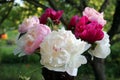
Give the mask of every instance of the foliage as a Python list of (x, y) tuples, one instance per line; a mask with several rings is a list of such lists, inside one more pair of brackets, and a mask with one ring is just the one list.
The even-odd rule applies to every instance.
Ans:
[(120, 51), (119, 50), (120, 46), (120, 42), (117, 43), (115, 43), (111, 48), (112, 51), (110, 56), (107, 58), (106, 63), (107, 63), (106, 66), (107, 69), (106, 70), (107, 73), (109, 73), (108, 76), (113, 76), (113, 73), (115, 77), (118, 78), (119, 78), (120, 70), (118, 66), (120, 65)]
[[(1, 33), (0, 31), (1, 34), (2, 32), (11, 30), (16, 29), (18, 28), (18, 24), (20, 24), (23, 20), (29, 16), (35, 15), (38, 16), (41, 14), (41, 10), (43, 9), (39, 8), (36, 8), (35, 6), (28, 4), (30, 3), (24, 2), (23, 6), (18, 5), (20, 4), (14, 3), (14, 4), (11, 11), (10, 12), (8, 16), (9, 17), (5, 17), (6, 18), (2, 24), (0, 22), (1, 27), (0, 25), (0, 29)], [(8, 11), (10, 3), (9, 4), (7, 3), (0, 5), (1, 6), (0, 15), (1, 13), (0, 20), (3, 18), (2, 14), (4, 14), (4, 12)]]
[(30, 78), (30, 80), (42, 80), (41, 69), (41, 65), (37, 64), (29, 64), (25, 63), (27, 64), (10, 64), (12, 65), (8, 64), (1, 64), (0, 69), (1, 73), (0, 71), (0, 76), (1, 78), (0, 79), (3, 80), (24, 80), (28, 79), (29, 80), (28, 78)]
[[(24, 19), (29, 17), (30, 16), (37, 15), (35, 16), (40, 16), (44, 10), (42, 9), (44, 8), (37, 6), (33, 6), (36, 4), (34, 3), (33, 4), (29, 2), (31, 1), (26, 0), (22, 1), (23, 4), (21, 5), (17, 3), (14, 3), (14, 4), (11, 11), (10, 12), (10, 13), (7, 18), (6, 16), (5, 19), (3, 22), (4, 23), (0, 23), (1, 27), (0, 25), (0, 33), (4, 31), (5, 30), (17, 29), (18, 26)], [(53, 0), (52, 3), (56, 5), (55, 9), (57, 9), (64, 10), (64, 14), (68, 14), (67, 15), (63, 15), (64, 18), (66, 22), (69, 22), (70, 18), (74, 15), (81, 15), (82, 9), (82, 0), (78, 1), (80, 0), (73, 0), (75, 1), (67, 0)], [(105, 28), (106, 32), (107, 31), (111, 28), (111, 24), (113, 19), (114, 18), (110, 16), (113, 16), (115, 7), (115, 2), (117, 1), (113, 0), (109, 0), (108, 4), (105, 10), (104, 11), (106, 21), (107, 19), (107, 24)], [(101, 5), (103, 4), (104, 0), (97, 0), (99, 1), (93, 0), (86, 0), (84, 1), (86, 5), (87, 6), (92, 7), (96, 9), (97, 10), (99, 10)], [(0, 22), (3, 17), (5, 13), (5, 11), (6, 13), (11, 5), (11, 3), (5, 3), (0, 5), (1, 7), (0, 12), (1, 16), (0, 17)], [(51, 7), (52, 4), (50, 4), (50, 1), (52, 0), (34, 0), (37, 2), (41, 4), (42, 4), (47, 7)], [(34, 2), (33, 0), (31, 2)]]

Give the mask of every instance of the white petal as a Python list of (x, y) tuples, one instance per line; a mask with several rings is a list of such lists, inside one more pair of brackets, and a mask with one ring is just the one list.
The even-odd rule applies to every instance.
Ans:
[(76, 68), (71, 68), (66, 71), (69, 75), (73, 76), (77, 76), (77, 73), (78, 69)]
[(13, 53), (15, 54), (13, 55), (16, 55), (20, 53), (22, 51), (21, 48), (17, 47), (19, 48), (14, 49)]
[(63, 29), (63, 30), (54, 31), (49, 34), (49, 35), (45, 37), (44, 41), (40, 44), (41, 50), (40, 48), (41, 52), (41, 64), (45, 66), (47, 68), (51, 70), (65, 72), (65, 71), (69, 74), (73, 76), (77, 75), (77, 71), (78, 67), (82, 66), (81, 65), (81, 64), (85, 64), (87, 61), (85, 57), (81, 55), (85, 50), (89, 48), (90, 45), (89, 44), (85, 42), (80, 40), (81, 39), (76, 39), (76, 37), (72, 33), (71, 31), (67, 31)]
[(27, 55), (23, 52), (19, 54), (18, 57), (24, 56)]
[(96, 46), (94, 50), (90, 49), (88, 52), (92, 55), (99, 58), (106, 58), (110, 53), (110, 42), (109, 44), (110, 40), (109, 42), (109, 37), (107, 33), (105, 31), (104, 33), (104, 38), (101, 40), (96, 42), (97, 45)]
[(67, 73), (72, 76), (76, 76), (77, 74), (78, 69), (81, 65), (82, 64), (86, 64), (87, 62), (86, 58), (84, 56), (80, 55), (77, 55), (73, 56), (73, 60), (72, 58), (71, 60), (66, 68)]
[(95, 50), (91, 50), (90, 48), (89, 52), (90, 54), (95, 56), (96, 57), (101, 58), (105, 58), (110, 54), (110, 50), (109, 45), (100, 45), (96, 46)]
[(72, 67), (77, 68), (81, 66), (81, 64), (86, 64), (87, 62), (86, 58), (84, 56), (80, 55), (76, 55), (72, 57), (70, 63), (69, 62), (69, 67)]

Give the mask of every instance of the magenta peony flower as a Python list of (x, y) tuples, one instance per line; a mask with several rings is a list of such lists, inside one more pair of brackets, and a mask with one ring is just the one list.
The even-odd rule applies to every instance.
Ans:
[(18, 55), (20, 55), (20, 56), (24, 55), (28, 54), (26, 55), (32, 54), (38, 47), (39, 49), (39, 46), (45, 37), (51, 32), (50, 28), (46, 25), (40, 24), (35, 24), (33, 28), (32, 26), (27, 32), (27, 33), (20, 37), (21, 38), (17, 40), (18, 49), (17, 47), (15, 54), (22, 53)]
[(59, 19), (60, 19), (63, 13), (63, 10), (56, 11), (51, 8), (47, 8), (49, 9), (46, 9), (45, 14), (44, 12), (40, 18), (39, 17), (40, 21), (41, 24), (46, 24), (47, 23), (47, 19), (50, 18), (52, 20), (53, 20), (54, 23), (57, 24), (59, 23)]
[(95, 21), (102, 25), (103, 27), (106, 23), (106, 20), (104, 20), (103, 15), (103, 13), (100, 13), (98, 12), (93, 8), (86, 7), (84, 11), (83, 12), (83, 16), (87, 16), (90, 21)]
[(102, 30), (102, 25), (98, 24), (98, 22), (93, 21), (89, 21), (87, 17), (86, 16), (82, 16), (84, 17), (81, 17), (79, 21), (76, 25), (75, 30), (75, 36), (78, 38), (80, 38), (84, 40), (85, 41), (89, 42), (90, 43), (94, 43), (96, 41), (101, 40), (104, 36), (104, 34)]
[(74, 31), (74, 29), (76, 25), (77, 22), (79, 21), (80, 17), (76, 15), (72, 17), (68, 26), (68, 30), (70, 30)]

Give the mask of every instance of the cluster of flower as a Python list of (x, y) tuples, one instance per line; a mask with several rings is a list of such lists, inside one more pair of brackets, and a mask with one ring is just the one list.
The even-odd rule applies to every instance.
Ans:
[(41, 56), (41, 60), (40, 61), (42, 65), (50, 70), (65, 72), (65, 71), (70, 75), (75, 76), (77, 75), (77, 71), (81, 64), (86, 64), (87, 62), (86, 58), (82, 55), (85, 51), (86, 51), (93, 56), (100, 58), (105, 58), (110, 54), (110, 50), (109, 37), (105, 31), (103, 31), (103, 27), (106, 23), (106, 22), (103, 18), (103, 13), (100, 13), (96, 11), (96, 10), (92, 8), (86, 7), (84, 11), (83, 12), (83, 16), (81, 17), (77, 16), (77, 15), (72, 17), (68, 26), (68, 30), (62, 29), (55, 31), (56, 30), (51, 31), (51, 30), (47, 24), (48, 20), (48, 18), (52, 20), (55, 25), (56, 23), (56, 25), (60, 23), (60, 19), (63, 13), (63, 11), (62, 10), (58, 11), (54, 11), (53, 9), (49, 8), (43, 14), (40, 18), (38, 18), (34, 16), (24, 20), (22, 24), (20, 25), (19, 26), (19, 31), (22, 36), (18, 36), (16, 43), (18, 47), (16, 48), (14, 52), (15, 54), (19, 54), (19, 56), (28, 55), (32, 54), (38, 49)]

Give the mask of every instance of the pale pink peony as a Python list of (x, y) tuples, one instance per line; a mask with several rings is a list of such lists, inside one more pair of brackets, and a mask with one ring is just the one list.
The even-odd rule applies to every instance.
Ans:
[(35, 24), (39, 24), (39, 19), (35, 16), (31, 17), (27, 19), (26, 18), (20, 26), (19, 24), (19, 29), (18, 29), (20, 33), (24, 33), (28, 31), (29, 28), (34, 27)]
[(43, 40), (51, 31), (49, 27), (45, 25), (41, 24), (35, 24), (33, 28), (32, 26), (27, 32), (27, 33), (20, 37), (21, 38), (17, 40), (17, 44), (20, 50), (19, 50), (17, 53), (20, 51), (22, 52), (20, 52), (21, 54), (19, 55), (24, 55), (28, 54), (26, 55), (32, 54), (38, 47), (39, 49), (39, 46)]
[(101, 13), (97, 12), (94, 8), (86, 7), (84, 11), (83, 12), (83, 16), (89, 17), (87, 18), (91, 21), (95, 21), (102, 25), (103, 27), (106, 23), (106, 20), (104, 20), (103, 15), (103, 13)]

